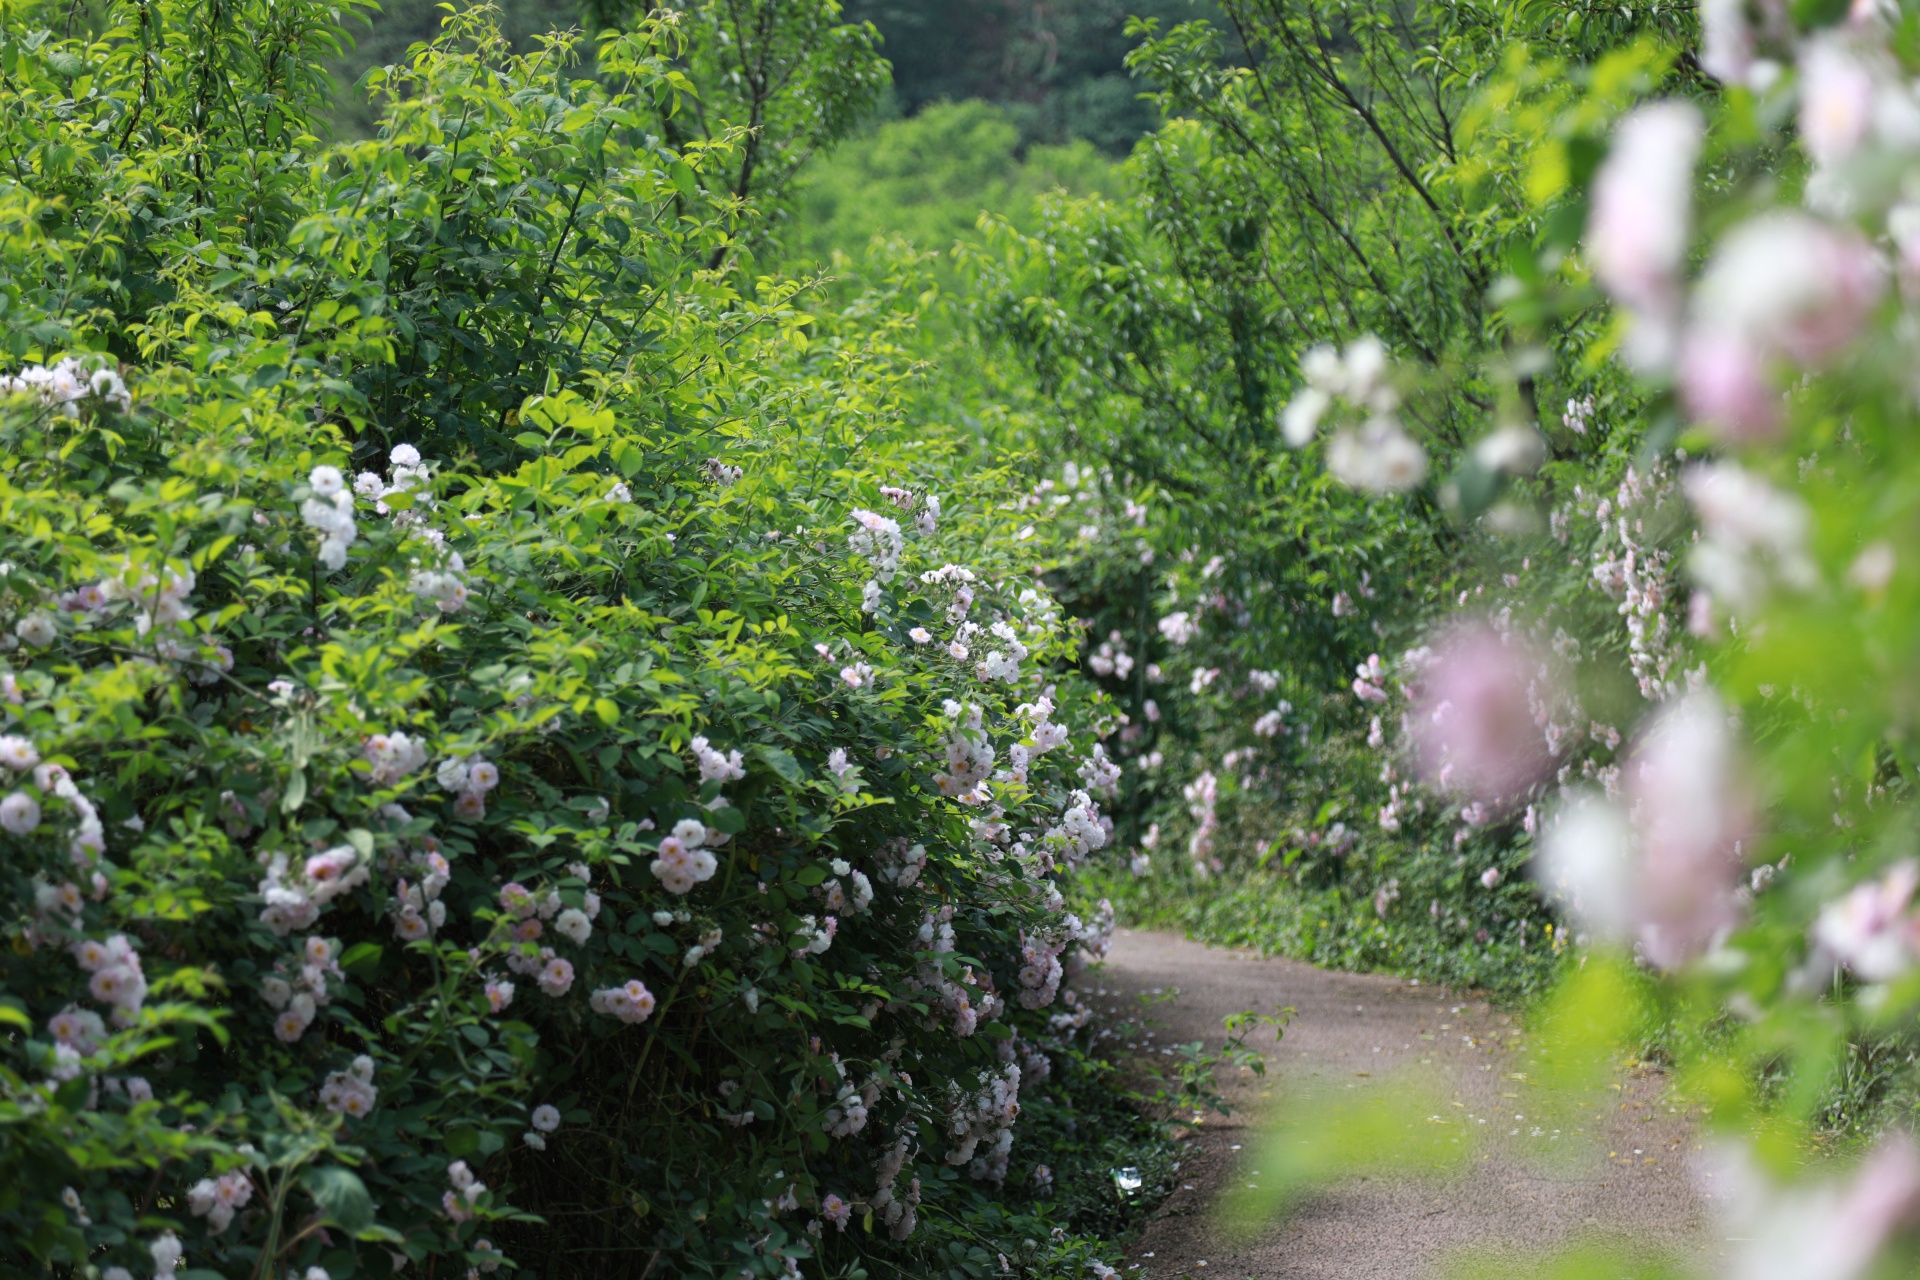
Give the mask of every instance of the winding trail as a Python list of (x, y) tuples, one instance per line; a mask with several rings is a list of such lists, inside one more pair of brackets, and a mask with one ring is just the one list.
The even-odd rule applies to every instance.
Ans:
[[(1414, 1280), (1431, 1276), (1527, 1276), (1530, 1257), (1590, 1235), (1625, 1236), (1664, 1255), (1705, 1265), (1725, 1246), (1687, 1169), (1694, 1144), (1687, 1121), (1664, 1101), (1664, 1079), (1649, 1069), (1623, 1072), (1605, 1109), (1588, 1109), (1574, 1132), (1540, 1128), (1532, 1117), (1516, 1020), (1479, 999), (1389, 976), (1329, 972), (1308, 964), (1201, 945), (1167, 933), (1121, 930), (1093, 986), (1100, 1009), (1144, 1024), (1143, 1052), (1201, 1039), (1217, 1051), (1226, 1015), (1289, 1006), (1296, 1011), (1279, 1045), (1264, 1027), (1247, 1042), (1267, 1059), (1265, 1078), (1244, 1070), (1220, 1083), (1235, 1112), (1207, 1118), (1182, 1155), (1175, 1193), (1157, 1210), (1122, 1272), (1131, 1280)], [(1439, 1179), (1359, 1177), (1317, 1192), (1249, 1238), (1231, 1237), (1211, 1210), (1226, 1188), (1259, 1178), (1252, 1166), (1267, 1126), (1289, 1124), (1288, 1101), (1329, 1090), (1392, 1088), (1398, 1080), (1415, 1080), (1446, 1098), (1447, 1121), (1485, 1138), (1468, 1167)]]

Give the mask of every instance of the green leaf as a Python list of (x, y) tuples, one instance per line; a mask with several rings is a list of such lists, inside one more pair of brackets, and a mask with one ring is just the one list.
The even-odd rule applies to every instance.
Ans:
[(348, 948), (342, 955), (339, 962), (341, 968), (350, 973), (365, 975), (376, 969), (383, 953), (382, 945), (370, 942), (360, 942)]
[(304, 770), (297, 767), (289, 777), (286, 792), (281, 802), (281, 811), (286, 814), (295, 813), (304, 802), (307, 792), (307, 781)]
[(781, 748), (764, 745), (759, 745), (754, 748), (755, 755), (782, 778), (790, 783), (797, 784), (804, 782), (805, 775), (796, 759), (789, 753)]
[(357, 1233), (373, 1225), (374, 1208), (366, 1186), (356, 1173), (342, 1166), (330, 1165), (310, 1168), (302, 1175), (301, 1184), (328, 1218), (348, 1233)]

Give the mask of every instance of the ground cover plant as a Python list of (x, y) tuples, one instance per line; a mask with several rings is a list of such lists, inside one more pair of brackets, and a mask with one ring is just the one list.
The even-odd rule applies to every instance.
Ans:
[[(480, 8), (370, 81), (384, 111), (375, 137), (329, 147), (312, 132), (341, 17), (332, 6), (178, 3), (112, 7), (99, 27), (64, 35), (52, 9), (11, 7), (1, 33), (0, 297), (7, 324), (0, 469), (6, 953), (0, 963), (0, 1245), (14, 1269), (83, 1277), (482, 1274), (1080, 1274), (1127, 1209), (1078, 1167), (1157, 1140), (1109, 1096), (1068, 972), (1101, 952), (1111, 915), (1069, 912), (1057, 879), (1107, 842), (1106, 701), (1059, 671), (1063, 618), (993, 500), (1001, 479), (902, 413), (904, 318), (883, 295), (809, 312), (807, 286), (738, 267), (756, 232), (752, 148), (778, 172), (786, 152), (724, 118), (696, 75), (723, 61), (697, 19), (662, 13), (604, 38), (586, 75), (577, 35), (512, 56)], [(1074, 1139), (1073, 1110), (1110, 1115), (1101, 1133)], [(782, 32), (777, 56), (839, 57)], [(782, 147), (832, 123), (815, 105)]]

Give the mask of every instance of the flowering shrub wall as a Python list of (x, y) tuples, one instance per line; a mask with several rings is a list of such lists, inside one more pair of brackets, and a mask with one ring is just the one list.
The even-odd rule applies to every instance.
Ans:
[(479, 11), (388, 74), (381, 137), (327, 150), (305, 130), (333, 12), (301, 4), (229, 11), (185, 2), (135, 8), (90, 44), (10, 20), (0, 41), (11, 169), (0, 180), (0, 286), (10, 364), (0, 406), (0, 819), (8, 948), (0, 962), (0, 1247), (14, 1267), (100, 1277), (576, 1273), (621, 1256), (639, 1273), (786, 1276), (947, 1250), (971, 1187), (1041, 1197), (1051, 1175), (1018, 1141), (1020, 1109), (1061, 1062), (1066, 1089), (1085, 1071), (1068, 1046), (1087, 1019), (1067, 980), (1104, 947), (1111, 914), (1071, 915), (1054, 880), (1109, 842), (1102, 739), (1119, 721), (1100, 696), (1048, 673), (1073, 643), (991, 497), (1003, 482), (902, 421), (900, 324), (885, 297), (819, 316), (800, 309), (798, 286), (705, 270), (750, 214), (694, 172), (727, 161), (740, 134), (675, 148), (660, 130), (692, 98), (672, 14), (602, 44), (599, 81), (570, 78), (571, 43), (507, 59)]

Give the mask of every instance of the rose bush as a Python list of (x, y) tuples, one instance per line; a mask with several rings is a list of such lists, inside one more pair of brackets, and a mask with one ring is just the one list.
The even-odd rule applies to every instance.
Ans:
[(1003, 1234), (1026, 1267), (1087, 1252), (1030, 1215), (1048, 1180), (1014, 1141), (1024, 1091), (1079, 1088), (1091, 1069), (1070, 1044), (1088, 1017), (1065, 982), (1111, 922), (1068, 912), (1055, 879), (1106, 843), (1100, 741), (1119, 721), (1101, 696), (1052, 672), (1072, 644), (994, 497), (1002, 475), (903, 412), (905, 319), (886, 296), (809, 314), (804, 285), (707, 269), (755, 215), (705, 171), (734, 161), (747, 136), (715, 119), (700, 143), (666, 141), (697, 93), (671, 13), (601, 42), (595, 79), (573, 75), (574, 39), (508, 58), (479, 10), (374, 79), (386, 113), (377, 139), (328, 148), (309, 129), (338, 15), (326, 6), (163, 3), (122, 8), (84, 41), (11, 17), (0, 39), (9, 168), (0, 178), (0, 281), (9, 365), (0, 406), (0, 576), (5, 955), (0, 961), (0, 1245), (11, 1265), (79, 1277), (600, 1271), (610, 1251), (658, 1275), (858, 1274), (864, 1256), (988, 1271), (968, 1213), (1030, 1214)]

